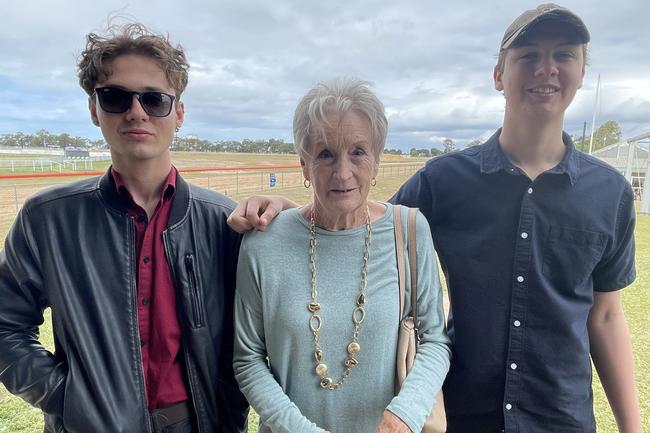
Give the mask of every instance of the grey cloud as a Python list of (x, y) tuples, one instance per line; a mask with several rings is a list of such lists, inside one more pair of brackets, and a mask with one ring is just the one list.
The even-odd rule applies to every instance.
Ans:
[[(3, 4), (4, 27), (0, 28), (0, 96), (7, 96), (1, 104), (0, 133), (46, 129), (97, 138), (98, 131), (87, 121), (86, 98), (78, 86), (75, 74), (76, 57), (83, 48), (85, 33), (102, 31), (111, 15), (141, 20), (155, 31), (168, 33), (172, 41), (184, 45), (191, 63), (190, 84), (184, 96), (187, 114), (183, 131), (195, 133), (206, 139), (290, 138), (292, 113), (299, 98), (316, 82), (340, 75), (355, 76), (375, 82), (375, 90), (387, 106), (390, 122), (389, 147), (431, 147), (447, 136), (463, 144), (475, 138), (485, 138), (498, 127), (503, 115), (503, 99), (493, 88), (492, 71), (503, 30), (521, 10), (534, 6), (536, 2), (511, 0), (483, 3), (467, 0), (458, 0), (450, 4), (412, 0), (384, 2), (370, 0), (314, 2), (293, 0), (259, 1), (201, 1), (137, 3), (109, 0), (99, 3), (65, 0), (57, 2), (57, 8), (44, 0)], [(602, 122), (611, 118), (621, 123), (625, 137), (650, 130), (650, 90), (642, 91), (635, 86), (649, 86), (650, 59), (645, 54), (650, 43), (650, 33), (638, 30), (647, 28), (646, 0), (619, 0), (614, 8), (609, 0), (567, 0), (562, 3), (582, 16), (592, 32), (591, 61), (583, 88), (565, 116), (567, 131), (581, 134), (583, 122), (592, 120), (596, 77), (600, 73), (603, 84), (603, 104), (598, 116)]]

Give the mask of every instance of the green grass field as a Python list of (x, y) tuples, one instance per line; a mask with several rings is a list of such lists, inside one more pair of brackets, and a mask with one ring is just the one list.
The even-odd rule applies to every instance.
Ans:
[[(646, 431), (650, 431), (650, 348), (650, 313), (650, 297), (647, 290), (650, 285), (650, 216), (639, 216), (637, 221), (636, 238), (637, 245), (636, 262), (638, 275), (636, 282), (623, 291), (624, 307), (632, 335), (635, 360), (635, 368), (643, 421)], [(39, 410), (32, 408), (20, 399), (10, 394), (0, 385), (0, 433), (30, 433), (41, 432), (43, 428), (42, 415)], [(175, 164), (181, 168), (186, 167), (224, 166), (283, 165), (298, 163), (295, 156), (272, 155), (204, 154), (178, 153), (174, 155)], [(377, 186), (371, 190), (371, 198), (377, 200), (387, 200), (412, 173), (414, 167), (395, 171), (379, 173)], [(596, 377), (594, 383), (595, 409), (599, 433), (616, 433), (617, 429), (600, 385)], [(303, 188), (300, 181), (296, 183), (287, 181), (284, 188), (274, 190), (300, 203), (307, 203), (311, 197), (311, 191)], [(49, 313), (47, 311), (44, 324), (41, 328), (41, 340), (46, 347), (53, 348), (52, 334)], [(1, 195), (2, 187), (10, 188), (12, 183), (0, 183), (0, 209), (14, 205), (11, 197), (5, 198)], [(0, 235), (3, 240), (13, 218), (5, 222), (0, 214)], [(205, 186), (205, 174), (194, 174), (185, 176), (191, 181)], [(236, 200), (251, 193), (245, 187), (239, 192), (230, 190), (228, 195)], [(251, 414), (251, 432), (257, 433), (257, 420), (255, 414)], [(412, 161), (388, 156), (383, 163)], [(251, 180), (258, 188), (259, 178), (256, 174)], [(32, 190), (38, 190), (46, 185), (39, 184)], [(218, 189), (214, 182), (211, 187)]]

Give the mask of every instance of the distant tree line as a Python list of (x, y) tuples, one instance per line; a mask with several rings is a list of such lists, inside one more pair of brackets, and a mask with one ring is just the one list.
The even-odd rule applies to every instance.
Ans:
[[(280, 139), (259, 139), (255, 140), (245, 139), (241, 141), (235, 140), (224, 140), (212, 141), (201, 139), (194, 135), (188, 135), (184, 137), (176, 136), (170, 149), (177, 151), (212, 152), (252, 153), (261, 154), (295, 154), (294, 143), (288, 143)], [(33, 134), (19, 132), (0, 135), (0, 146), (5, 147), (32, 148), (60, 148), (73, 147), (85, 149), (103, 149), (108, 147), (103, 139), (94, 140), (73, 136), (66, 133), (54, 134), (42, 129)], [(427, 157), (436, 156), (444, 152), (435, 148), (430, 149), (411, 149), (409, 155), (414, 156)], [(383, 153), (397, 155), (405, 155), (401, 149), (392, 149), (386, 148)]]
[[(241, 141), (231, 140), (210, 141), (201, 139), (193, 135), (188, 135), (184, 137), (176, 137), (172, 145), (172, 150), (183, 151), (208, 152), (226, 152), (272, 154), (295, 154), (293, 143), (287, 143), (280, 139), (245, 139)], [(0, 135), (0, 146), (7, 147), (32, 148), (61, 148), (70, 147), (104, 149), (107, 145), (103, 139), (91, 140), (87, 138), (72, 136), (66, 133), (56, 134), (50, 133), (46, 130), (42, 129), (33, 134), (19, 132)], [(608, 120), (600, 126), (594, 134), (593, 145), (593, 151), (622, 140), (622, 134), (620, 126), (616, 121)], [(411, 148), (407, 155), (414, 157), (434, 157), (458, 150), (456, 142), (452, 139), (447, 138), (442, 141), (442, 150), (436, 147), (428, 148)], [(585, 137), (584, 144), (581, 137), (574, 136), (576, 147), (588, 152), (589, 142), (589, 136)], [(387, 148), (383, 153), (397, 155), (404, 155), (403, 150)], [(466, 144), (465, 147), (471, 147), (481, 144), (481, 140), (475, 139)]]
[[(598, 127), (594, 134), (592, 147), (592, 151), (594, 151), (610, 145), (623, 141), (621, 128), (618, 122), (612, 120), (608, 120)], [(442, 149), (435, 147), (429, 149), (423, 148), (411, 148), (408, 154), (412, 157), (434, 157), (459, 150), (455, 141), (449, 138), (445, 138), (442, 142)], [(582, 137), (573, 135), (573, 138), (576, 148), (587, 153), (589, 149), (590, 135), (586, 136), (583, 143)], [(465, 148), (473, 147), (482, 144), (481, 140), (477, 139), (473, 139), (466, 144)], [(384, 153), (402, 155), (402, 150), (386, 149)]]
[(294, 143), (287, 143), (280, 139), (261, 139), (255, 140), (245, 139), (241, 141), (234, 140), (212, 141), (204, 140), (194, 136), (188, 136), (184, 137), (177, 137), (172, 145), (172, 150), (179, 151), (216, 152), (258, 153), (261, 154), (295, 154)]
[(104, 140), (88, 140), (90, 139), (70, 135), (66, 133), (58, 134), (52, 134), (42, 128), (34, 134), (28, 134), (20, 132), (5, 134), (0, 135), (0, 146), (6, 147), (33, 148), (63, 148), (68, 147), (91, 148), (102, 148), (107, 146)]
[[(241, 141), (232, 140), (218, 141), (212, 141), (204, 140), (192, 135), (184, 137), (175, 137), (171, 150), (184, 151), (209, 152), (269, 153), (276, 153), (295, 154), (293, 143), (287, 143), (279, 139), (257, 140), (245, 139)], [(32, 148), (64, 148), (69, 147), (102, 149), (108, 147), (103, 139), (94, 140), (70, 135), (66, 133), (54, 134), (42, 129), (33, 134), (19, 132), (0, 135), (0, 146), (5, 147)]]
[[(459, 150), (457, 147), (457, 143), (452, 139), (446, 137), (442, 142), (443, 148), (441, 149), (434, 147), (429, 149), (423, 148), (411, 148), (409, 154), (412, 157), (434, 157), (445, 154), (453, 152)], [(479, 145), (482, 141), (475, 139), (465, 144), (467, 148)]]

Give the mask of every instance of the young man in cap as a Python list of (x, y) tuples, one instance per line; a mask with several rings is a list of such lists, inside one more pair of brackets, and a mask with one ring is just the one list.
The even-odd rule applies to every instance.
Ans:
[[(149, 33), (141, 24), (129, 24), (105, 37), (90, 33), (78, 66), (80, 85), (87, 92), (91, 121), (101, 129), (111, 152), (112, 165), (105, 175), (39, 192), (25, 203), (7, 237), (0, 259), (0, 377), (7, 389), (45, 412), (45, 432), (203, 433), (244, 431), (247, 405), (237, 388), (232, 369), (232, 313), (236, 260), (239, 238), (225, 223), (234, 204), (222, 195), (187, 184), (172, 165), (169, 147), (184, 118), (184, 106), (180, 98), (188, 80), (188, 65), (183, 48), (172, 46), (166, 37)], [(55, 345), (54, 354), (44, 348), (37, 339), (45, 307), (51, 307)]]
[[(621, 432), (642, 432), (634, 379), (630, 337), (621, 304), (620, 291), (635, 279), (633, 231), (635, 220), (631, 187), (616, 170), (589, 156), (577, 152), (569, 136), (563, 132), (564, 113), (583, 82), (589, 33), (581, 19), (566, 8), (547, 3), (522, 14), (506, 29), (494, 74), (495, 89), (503, 92), (506, 102), (504, 124), (485, 144), (434, 159), (402, 186), (391, 202), (419, 208), (427, 218), (448, 286), (451, 303), (449, 330), (453, 351), (451, 368), (444, 387), (449, 433), (546, 432), (579, 433), (595, 432), (591, 384), (593, 359)], [(290, 204), (256, 199), (243, 203), (230, 218), (235, 226), (263, 228), (279, 207)], [(258, 205), (269, 210), (258, 217)]]
[(563, 132), (564, 114), (583, 82), (589, 33), (581, 19), (566, 8), (548, 3), (523, 13), (506, 29), (494, 73), (495, 88), (504, 93), (505, 113), (503, 126), (483, 145), (435, 159), (402, 186), (392, 201), (420, 208), (428, 219), (448, 284), (451, 303), (449, 329), (454, 358), (444, 389), (450, 432), (595, 432), (591, 384), (593, 359), (621, 432), (641, 432), (630, 338), (621, 303), (620, 291), (635, 279), (633, 230), (635, 217), (631, 187), (617, 171), (594, 158), (577, 152), (569, 136)]

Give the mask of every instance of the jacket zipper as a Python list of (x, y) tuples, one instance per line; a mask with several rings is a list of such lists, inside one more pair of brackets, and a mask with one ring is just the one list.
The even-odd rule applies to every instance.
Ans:
[[(188, 381), (190, 395), (192, 401), (191, 405), (196, 421), (199, 433), (203, 433), (202, 424), (202, 418), (200, 417), (196, 402), (198, 398), (196, 387), (196, 381), (188, 349), (186, 344), (181, 344), (185, 361), (185, 367)], [(192, 307), (193, 313), (196, 317), (197, 314), (195, 305), (199, 297), (193, 266), (193, 254), (188, 254), (185, 258), (185, 263), (190, 283), (192, 302)], [(170, 258), (168, 233), (166, 229), (163, 233), (163, 243), (168, 263), (174, 263)], [(174, 275), (176, 267), (170, 266), (174, 281), (174, 285), (177, 286), (177, 276)], [(184, 334), (181, 338), (185, 338)], [(183, 335), (183, 328), (181, 330)], [(178, 311), (178, 303), (177, 308)]]
[(145, 381), (144, 368), (142, 358), (142, 352), (141, 337), (139, 329), (139, 321), (137, 313), (138, 304), (137, 297), (137, 286), (136, 282), (137, 276), (137, 261), (135, 247), (135, 239), (134, 218), (129, 215), (129, 234), (130, 236), (129, 243), (131, 251), (131, 263), (133, 267), (133, 278), (131, 278), (131, 297), (132, 305), (135, 317), (137, 343), (140, 346), (136, 348), (138, 363), (138, 371), (142, 380), (143, 387), (141, 396), (144, 403), (144, 408), (147, 433), (153, 433), (150, 418), (150, 414), (147, 407), (146, 400)]
[(191, 362), (188, 350), (186, 345), (183, 345), (183, 351), (185, 359), (186, 370), (187, 374), (189, 387), (193, 402), (189, 405), (192, 407), (195, 418), (197, 424), (198, 432), (201, 433), (202, 431), (202, 419), (199, 415), (198, 407), (196, 402), (198, 395), (195, 388), (193, 369), (193, 365), (189, 363)]
[(186, 271), (187, 271), (190, 288), (192, 303), (192, 310), (196, 329), (204, 326), (203, 307), (203, 301), (198, 286), (194, 268), (194, 258), (192, 254), (188, 254), (185, 258)]

